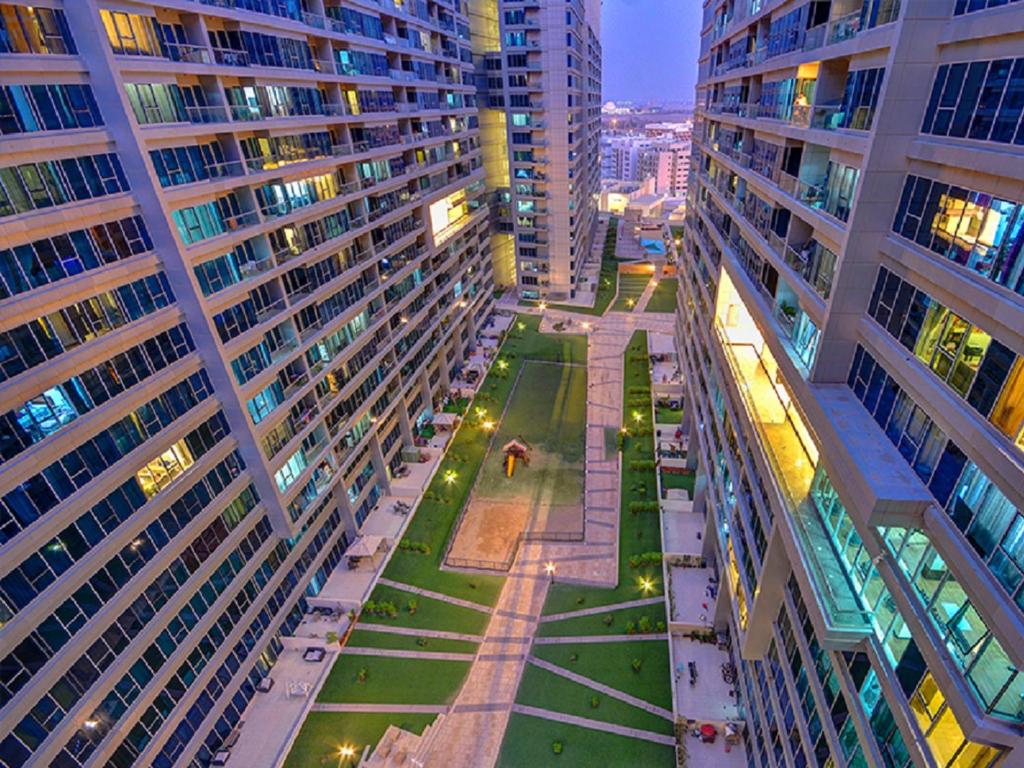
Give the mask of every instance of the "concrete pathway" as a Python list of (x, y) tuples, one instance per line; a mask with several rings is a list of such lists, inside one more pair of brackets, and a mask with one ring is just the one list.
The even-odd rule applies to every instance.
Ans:
[(564, 636), (538, 637), (533, 641), (537, 645), (582, 644), (628, 642), (650, 640), (668, 640), (668, 633), (654, 633), (640, 634), (635, 634)]
[(449, 711), (448, 705), (394, 704), (336, 703), (317, 702), (312, 706), (311, 711), (345, 713), (405, 713), (428, 714), (443, 714)]
[(377, 657), (451, 661), (467, 661), (471, 662), (475, 659), (476, 655), (472, 653), (442, 652), (421, 651), (352, 646), (345, 646), (343, 653), (350, 655), (371, 656)]
[(550, 583), (548, 579), (523, 578), (534, 575), (544, 567), (534, 564), (522, 564), (517, 560), (505, 582), (474, 663), (449, 714), (440, 726), (433, 748), (427, 753), (423, 768), (489, 768), (496, 763), (507, 724), (527, 658), (527, 648), (520, 638), (534, 636)]
[(385, 578), (381, 577), (377, 584), (412, 593), (422, 597), (428, 598), (461, 607), (489, 614), (492, 610), (487, 606), (470, 601), (450, 596), (446, 594), (433, 591)]
[(668, 735), (659, 734), (648, 731), (590, 719), (523, 705), (515, 705), (512, 710), (517, 713), (614, 734), (630, 738), (639, 739), (669, 746), (675, 746), (675, 737)]
[(653, 704), (645, 700), (606, 685), (585, 676), (577, 674), (559, 666), (532, 656), (528, 660), (530, 664), (621, 701), (635, 707), (656, 715), (670, 721), (674, 719), (671, 711)]
[(652, 598), (640, 599), (560, 613), (546, 615), (541, 618), (541, 623), (556, 621), (573, 618), (610, 613), (621, 610), (664, 604), (664, 596), (660, 596)]
[(387, 625), (361, 621), (356, 624), (355, 629), (384, 633), (389, 633), (408, 636), (456, 640), (463, 640), (478, 643), (484, 638), (479, 635), (457, 633), (438, 630), (414, 628)]

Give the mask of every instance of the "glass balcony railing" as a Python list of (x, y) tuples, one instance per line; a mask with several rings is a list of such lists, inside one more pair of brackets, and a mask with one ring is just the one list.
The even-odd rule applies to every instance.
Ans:
[(771, 470), (769, 478), (786, 510), (803, 565), (829, 628), (839, 636), (865, 636), (871, 632), (870, 614), (865, 610), (831, 536), (810, 494), (818, 459), (818, 449), (762, 336), (727, 274), (723, 273), (720, 281), (715, 324), (717, 335), (738, 388), (747, 416), (758, 435), (758, 442)]

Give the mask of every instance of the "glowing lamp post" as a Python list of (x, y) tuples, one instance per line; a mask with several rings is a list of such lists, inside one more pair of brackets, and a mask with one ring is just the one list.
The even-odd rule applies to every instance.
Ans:
[(552, 584), (554, 583), (556, 567), (553, 561), (548, 561), (544, 567), (545, 572), (549, 577)]
[(644, 594), (648, 594), (653, 591), (654, 587), (654, 582), (650, 579), (645, 577), (640, 579), (640, 586), (641, 590)]
[(349, 745), (339, 746), (338, 753), (339, 763), (338, 761), (339, 768), (353, 759), (356, 753), (355, 748)]

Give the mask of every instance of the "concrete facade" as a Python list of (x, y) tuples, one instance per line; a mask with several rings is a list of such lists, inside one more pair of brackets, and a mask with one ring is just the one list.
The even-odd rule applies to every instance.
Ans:
[[(480, 73), (482, 110), (503, 112), (507, 153), (508, 185), (494, 189), (498, 231), (513, 237), (515, 258), (515, 284), (522, 298), (574, 299), (596, 227), (600, 176), (600, 104), (601, 80), (600, 3), (593, 0), (526, 0), (487, 0), (472, 10), (474, 23), (486, 28), (489, 18), (498, 21), (497, 43), (475, 45)], [(497, 140), (484, 146), (499, 148)]]
[(371, 510), (387, 492), (405, 448), (457, 373), (493, 305), (493, 267), (468, 18), (464, 2), (425, 0), (395, 4), (382, 0), (126, 0), (2, 1), (0, 13), (0, 392), (5, 410), (0, 471), (0, 765), (209, 765), (214, 752), (231, 738), (242, 712)]
[(1021, 144), (1024, 5), (962, 0), (915, 0), (818, 3), (710, 0), (705, 4), (676, 336), (688, 388), (687, 429), (700, 466), (695, 506), (706, 518), (705, 555), (719, 573), (720, 595), (715, 629), (727, 636), (751, 766), (1014, 766), (1023, 764), (1024, 549), (1019, 533), (1024, 525), (1024, 280), (1024, 155)]

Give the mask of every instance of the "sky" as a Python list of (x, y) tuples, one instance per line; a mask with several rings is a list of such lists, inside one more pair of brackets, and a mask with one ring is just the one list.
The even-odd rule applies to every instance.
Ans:
[(601, 32), (603, 55), (604, 100), (660, 100), (693, 102), (696, 77), (702, 4), (697, 0), (603, 0)]

